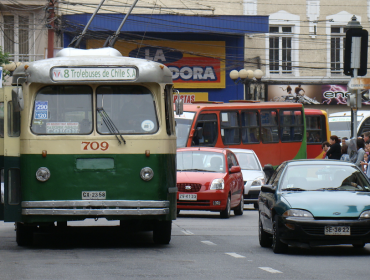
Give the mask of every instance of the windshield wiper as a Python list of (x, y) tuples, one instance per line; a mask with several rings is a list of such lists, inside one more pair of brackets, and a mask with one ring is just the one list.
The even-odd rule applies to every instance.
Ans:
[(282, 189), (282, 191), (308, 191), (306, 189), (296, 188), (284, 188), (286, 189)]
[[(103, 108), (101, 107), (102, 108), (97, 108), (97, 110), (102, 119), (107, 127), (110, 133), (115, 135), (120, 145), (121, 143), (120, 138), (124, 142), (122, 143), (126, 144), (126, 142), (122, 135), (120, 134), (118, 129), (113, 122), (109, 116)], [(119, 138), (118, 136), (119, 136), (121, 137)]]
[(326, 190), (331, 191), (343, 191), (337, 188), (333, 188), (331, 187), (329, 188), (321, 188), (313, 190), (315, 191), (322, 191)]

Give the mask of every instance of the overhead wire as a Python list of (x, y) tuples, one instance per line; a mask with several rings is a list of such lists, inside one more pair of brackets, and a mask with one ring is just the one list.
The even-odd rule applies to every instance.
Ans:
[[(316, 36), (319, 38), (322, 36), (322, 37), (326, 37), (326, 38), (322, 39), (317, 39), (315, 40), (316, 44), (318, 44), (327, 45), (327, 41), (328, 37), (331, 37), (327, 34), (320, 35), (322, 34)], [(262, 40), (266, 40), (269, 36), (262, 34), (254, 34), (254, 39)], [(308, 49), (298, 48), (299, 51), (310, 51), (327, 50), (327, 48), (319, 49)], [(252, 48), (246, 47), (247, 49), (252, 50), (268, 50), (268, 48), (264, 46), (265, 47), (260, 47)], [(148, 24), (148, 21), (144, 21), (147, 16), (141, 15), (140, 15), (144, 20), (141, 22), (136, 20), (136, 24)], [(305, 39), (305, 38), (299, 38), (300, 43), (301, 42), (305, 42), (303, 41), (306, 40), (306, 42), (311, 42), (313, 41), (309, 38)], [(202, 26), (196, 25), (199, 27), (197, 31), (202, 32), (200, 31), (205, 31), (205, 27), (208, 27), (206, 26)], [(172, 22), (168, 20), (166, 24), (162, 24), (163, 27), (170, 27)], [(292, 34), (295, 36), (302, 36), (311, 35), (313, 34)], [(233, 36), (237, 35), (240, 36), (240, 34), (239, 33), (231, 34), (230, 33), (226, 35), (226, 36)], [(219, 33), (220, 32), (209, 32), (207, 33), (215, 35)], [(159, 37), (150, 37), (153, 39), (162, 39)], [(62, 31), (66, 31), (68, 30), (63, 30), (63, 24), (61, 27)], [(113, 1), (116, 2), (121, 3), (121, 1)], [(298, 50), (292, 48), (292, 51)], [(302, 66), (298, 66), (298, 68), (302, 68)], [(238, 57), (234, 58), (237, 59), (241, 59)], [(112, 10), (111, 10), (110, 12), (116, 12)], [(108, 30), (103, 30), (106, 31), (110, 31)], [(110, 17), (113, 15), (109, 15)], [(244, 60), (244, 56), (242, 59)], [(311, 63), (315, 63), (317, 62), (313, 62)], [(161, 2), (163, 1), (158, 0)], [(225, 35), (224, 33), (223, 36), (225, 36)], [(211, 55), (212, 57), (212, 54), (208, 54)], [(167, 7), (162, 7), (165, 8)], [(321, 27), (324, 28), (326, 27)], [(188, 29), (190, 28), (185, 28)], [(244, 30), (247, 31), (249, 30)], [(175, 41), (177, 40), (172, 40)], [(238, 47), (233, 47), (236, 48)], [(247, 63), (249, 62), (244, 62)]]

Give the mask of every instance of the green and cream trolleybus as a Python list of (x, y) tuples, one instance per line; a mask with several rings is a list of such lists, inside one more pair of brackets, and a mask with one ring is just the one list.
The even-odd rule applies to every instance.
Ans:
[(60, 51), (55, 58), (26, 63), (17, 67), (13, 74), (12, 86), (0, 88), (0, 149), (3, 159), (1, 169), (1, 197), (0, 218), (6, 222), (15, 222), (17, 243), (21, 246), (32, 244), (34, 232), (51, 227), (55, 230), (66, 227), (68, 221), (81, 221), (87, 218), (103, 218), (120, 221), (121, 225), (141, 224), (145, 228), (153, 231), (153, 242), (160, 244), (169, 244), (171, 236), (171, 223), (176, 217), (176, 138), (174, 126), (171, 71), (162, 64), (141, 59), (124, 57), (116, 50), (112, 48), (85, 50), (67, 48)]

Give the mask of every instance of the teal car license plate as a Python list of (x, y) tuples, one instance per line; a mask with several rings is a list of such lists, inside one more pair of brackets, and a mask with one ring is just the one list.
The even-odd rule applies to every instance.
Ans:
[(325, 235), (350, 235), (350, 226), (325, 226)]

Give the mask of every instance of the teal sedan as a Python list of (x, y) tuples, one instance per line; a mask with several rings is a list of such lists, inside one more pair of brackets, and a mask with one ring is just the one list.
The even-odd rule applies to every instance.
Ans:
[(357, 248), (363, 248), (366, 243), (370, 243), (370, 181), (358, 167), (351, 163), (335, 160), (299, 160), (283, 162), (276, 170), (268, 181), (267, 185), (262, 186), (258, 201), (259, 205), (259, 242), (262, 247), (272, 247), (275, 253), (283, 253), (287, 251), (289, 245), (308, 248), (313, 246), (328, 245), (350, 244)]

